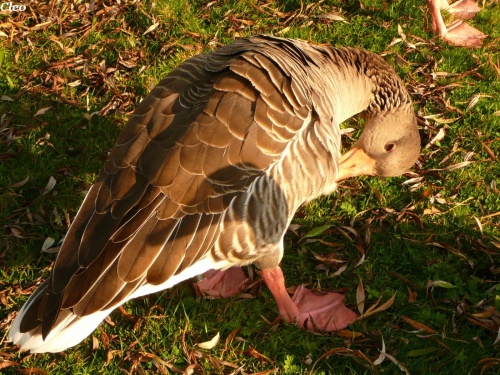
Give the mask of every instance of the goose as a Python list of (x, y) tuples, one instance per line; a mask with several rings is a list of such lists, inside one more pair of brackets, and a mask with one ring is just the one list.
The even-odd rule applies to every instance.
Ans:
[[(343, 295), (331, 293), (321, 297), (301, 287), (292, 299), (286, 291), (283, 273), (279, 265), (283, 255), (283, 238), (297, 208), (318, 196), (332, 193), (343, 179), (359, 175), (394, 176), (402, 174), (414, 164), (420, 152), (420, 140), (413, 105), (401, 79), (380, 56), (362, 49), (312, 45), (301, 41), (262, 35), (237, 40), (233, 43), (193, 57), (178, 66), (145, 97), (128, 120), (96, 181), (89, 190), (65, 238), (49, 276), (28, 299), (15, 318), (7, 337), (24, 352), (60, 352), (81, 342), (115, 309), (128, 300), (160, 291), (207, 272), (222, 272), (253, 263), (261, 269), (262, 277), (275, 298), (282, 318), (303, 328), (332, 330), (344, 328), (356, 319), (356, 314), (343, 304)], [(367, 122), (360, 137), (348, 152), (341, 156), (341, 135), (339, 124), (362, 111)]]
[[(472, 0), (460, 0), (450, 5), (447, 0), (427, 0), (432, 20), (432, 25), (433, 31), (441, 37), (445, 41), (453, 45), (471, 48), (478, 48), (482, 46), (482, 40), (488, 36), (479, 30), (462, 21), (472, 18), (480, 9), (476, 2)], [(441, 10), (446, 10), (452, 14), (458, 19), (447, 27), (444, 22), (441, 14)]]

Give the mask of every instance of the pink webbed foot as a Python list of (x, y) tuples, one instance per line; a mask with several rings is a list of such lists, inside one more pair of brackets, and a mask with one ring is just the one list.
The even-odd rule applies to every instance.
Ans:
[(460, 0), (443, 9), (445, 9), (456, 17), (460, 19), (465, 20), (473, 18), (481, 9), (474, 0)]
[(319, 331), (324, 332), (330, 332), (344, 329), (355, 321), (357, 317), (356, 313), (346, 307), (343, 302), (344, 295), (336, 293), (317, 294), (301, 285), (295, 291), (292, 300), (298, 307), (299, 313), (296, 318), (296, 324), (307, 330), (315, 332)]
[(274, 268), (262, 270), (262, 276), (273, 295), (278, 305), (280, 316), (286, 321), (290, 323), (295, 323), (302, 328), (315, 332), (320, 331), (333, 331), (343, 329), (356, 320), (356, 314), (345, 306), (343, 302), (343, 296), (335, 293), (329, 293), (322, 295), (317, 295), (302, 286), (298, 287), (291, 299), (285, 287), (284, 278), (280, 266)]
[(233, 267), (224, 271), (218, 270), (209, 270), (204, 275), (204, 279), (194, 284), (196, 292), (204, 296), (215, 298), (228, 298), (236, 295), (248, 285), (248, 278), (240, 267)]
[(488, 36), (464, 22), (459, 20), (454, 22), (446, 28), (440, 11), (442, 8), (449, 9), (457, 9), (461, 6), (464, 7), (468, 1), (461, 1), (454, 4), (449, 8), (447, 8), (447, 2), (442, 0), (428, 0), (428, 4), (432, 21), (433, 31), (450, 44), (470, 48), (478, 48), (482, 46), (482, 40)]
[(448, 27), (447, 32), (443, 37), (444, 40), (454, 45), (461, 46), (469, 48), (478, 48), (482, 46), (482, 40), (488, 36), (486, 34), (462, 21), (456, 21)]

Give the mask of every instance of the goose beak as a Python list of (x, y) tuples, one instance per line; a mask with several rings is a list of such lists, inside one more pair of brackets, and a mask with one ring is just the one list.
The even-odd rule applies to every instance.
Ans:
[(337, 176), (337, 182), (347, 178), (362, 175), (375, 175), (375, 168), (376, 160), (371, 157), (361, 148), (354, 147), (340, 157), (340, 170)]

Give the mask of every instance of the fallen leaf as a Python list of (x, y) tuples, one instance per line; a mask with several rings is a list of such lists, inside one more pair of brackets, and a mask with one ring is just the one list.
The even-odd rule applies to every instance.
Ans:
[(204, 349), (211, 349), (215, 347), (218, 343), (220, 339), (220, 336), (219, 331), (211, 340), (197, 344), (196, 345), (201, 348)]
[(481, 375), (485, 372), (484, 371), (493, 366), (500, 365), (500, 359), (496, 358), (484, 358), (478, 362), (478, 366), (480, 364), (484, 364), (482, 367), (481, 371)]
[(340, 331), (336, 331), (333, 333), (337, 336), (350, 339), (355, 339), (355, 338), (363, 336), (363, 334), (359, 332), (357, 332), (346, 330), (338, 330)]
[(409, 295), (408, 303), (412, 303), (416, 302), (417, 294), (417, 293), (410, 290), (409, 287), (407, 287)]
[(252, 347), (251, 346), (243, 352), (243, 354), (256, 358), (261, 364), (266, 362), (270, 364), (271, 364), (274, 362), (264, 355), (260, 353)]
[(20, 187), (27, 183), (29, 179), (29, 176), (26, 177), (26, 178), (19, 182), (11, 185), (7, 187), (10, 188), (15, 188)]
[(483, 94), (477, 93), (479, 94), (474, 94), (470, 99), (469, 103), (467, 107), (467, 111), (468, 111), (474, 107), (478, 102), (478, 101), (482, 95)]
[(50, 176), (49, 180), (41, 195), (43, 196), (50, 192), (54, 187), (55, 186), (57, 181), (56, 180), (53, 176)]
[(431, 207), (431, 209), (424, 209), (423, 215), (431, 215), (443, 213), (440, 210), (434, 207)]
[(313, 229), (303, 236), (302, 238), (308, 238), (317, 236), (323, 233), (323, 232), (331, 227), (331, 225), (325, 225)]
[(364, 287), (360, 275), (359, 277), (359, 283), (356, 292), (356, 299), (358, 310), (359, 311), (362, 316), (364, 311), (365, 294)]
[(189, 367), (188, 365), (184, 371), (184, 375), (190, 375), (194, 374), (196, 366), (196, 364), (190, 364)]
[(479, 229), (481, 233), (482, 235), (483, 233), (483, 228), (480, 220), (475, 216), (473, 216), (473, 217), (478, 225)]
[(76, 87), (81, 85), (81, 80), (77, 80), (75, 81), (74, 81), (70, 83), (67, 84), (67, 86), (72, 87)]
[(383, 311), (391, 307), (394, 302), (396, 294), (396, 292), (392, 297), (380, 306), (376, 308), (373, 307), (378, 305), (378, 303), (371, 307), (370, 308), (366, 313), (358, 317), (356, 320), (359, 320), (364, 319), (370, 316)]
[(400, 362), (394, 357), (391, 355), (387, 353), (386, 352), (386, 357), (392, 362), (396, 365), (398, 366), (401, 371), (405, 372), (406, 375), (410, 375), (410, 374), (404, 365)]
[(45, 114), (48, 110), (52, 108), (53, 107), (46, 107), (44, 108), (43, 108), (37, 111), (35, 115), (34, 115), (35, 117), (41, 115)]
[(428, 333), (435, 333), (437, 332), (433, 330), (427, 326), (423, 324), (409, 318), (405, 316), (401, 316), (402, 319), (413, 327), (419, 330), (422, 330)]
[(376, 361), (373, 362), (374, 365), (378, 365), (382, 363), (384, 360), (386, 356), (386, 350), (385, 343), (383, 337), (382, 338), (382, 349), (380, 350), (380, 354)]
[(153, 31), (159, 26), (159, 22), (158, 22), (156, 23), (155, 23), (148, 28), (143, 34), (144, 35), (145, 35)]
[(319, 15), (318, 18), (321, 19), (326, 19), (334, 21), (342, 22), (346, 22), (346, 20), (344, 18), (337, 14), (333, 13), (329, 13), (327, 14)]
[(446, 171), (451, 171), (463, 168), (470, 164), (472, 162), (470, 161), (465, 161), (460, 163), (454, 164), (444, 168), (443, 170)]
[(348, 265), (344, 265), (340, 267), (336, 272), (331, 275), (333, 276), (338, 276), (344, 272), (346, 270), (347, 266)]
[[(438, 132), (425, 147), (426, 148), (428, 148), (433, 145), (437, 142), (442, 141), (440, 140), (444, 139), (446, 133), (445, 128), (440, 128), (440, 130)], [(436, 120), (435, 118), (434, 120)]]
[(430, 287), (431, 291), (433, 291), (434, 287), (440, 287), (449, 289), (452, 288), (457, 288), (454, 285), (445, 281), (440, 280), (432, 281), (429, 280), (428, 284), (427, 285), (427, 291), (428, 291)]
[(98, 339), (94, 336), (92, 334), (92, 350), (94, 351), (98, 349), (99, 347), (99, 343)]
[(11, 361), (2, 361), (0, 364), (0, 369), (3, 369), (8, 367), (15, 366), (19, 365), (19, 363)]
[(49, 237), (47, 238), (46, 238), (42, 246), (42, 247), (41, 251), (45, 251), (51, 247), (55, 242), (55, 240), (53, 238)]
[(278, 369), (279, 368), (274, 368), (274, 369), (262, 371), (261, 372), (249, 374), (250, 375), (268, 375), (273, 373), (277, 373)]
[(416, 178), (412, 178), (403, 182), (401, 185), (407, 185), (416, 183), (421, 181), (424, 177), (414, 177)]

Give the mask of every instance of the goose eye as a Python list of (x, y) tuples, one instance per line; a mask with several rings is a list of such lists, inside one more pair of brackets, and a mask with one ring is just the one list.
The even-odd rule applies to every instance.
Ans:
[(393, 143), (389, 143), (384, 146), (384, 147), (387, 152), (391, 152), (395, 149), (396, 145)]

